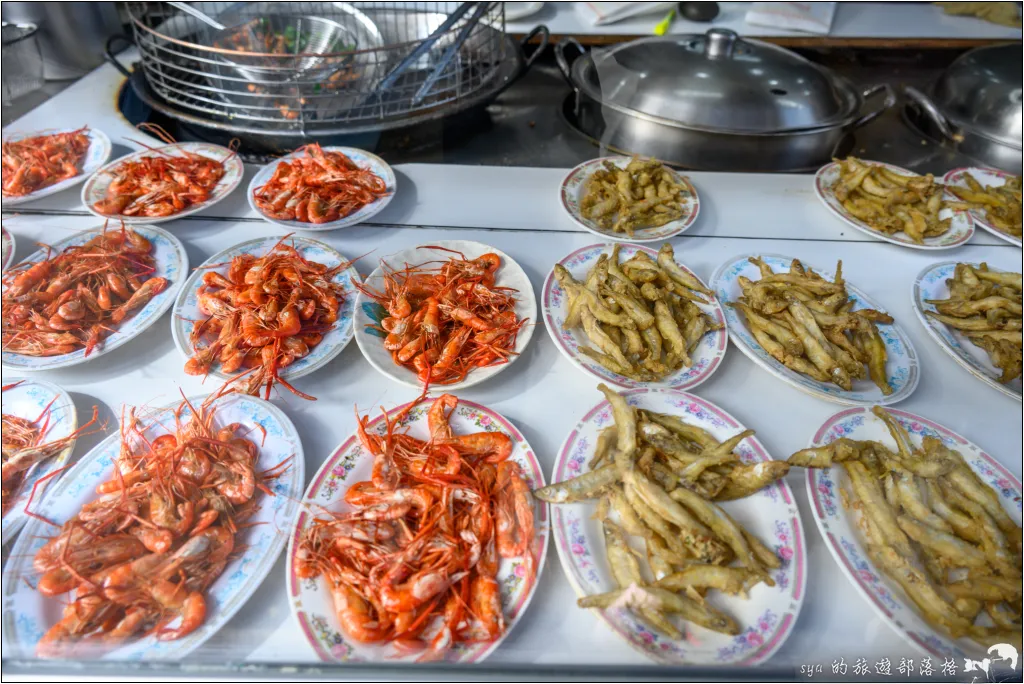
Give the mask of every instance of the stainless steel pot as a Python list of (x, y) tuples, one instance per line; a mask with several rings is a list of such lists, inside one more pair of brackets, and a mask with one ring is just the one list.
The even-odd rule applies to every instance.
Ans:
[(909, 101), (906, 112), (908, 119), (928, 136), (940, 141), (947, 141), (960, 152), (991, 166), (1020, 174), (1024, 162), (1022, 104), (1022, 50), (1020, 42), (974, 49), (960, 56), (935, 83), (928, 95), (912, 87), (904, 87), (904, 93)]
[(81, 77), (103, 62), (105, 44), (109, 37), (122, 31), (116, 2), (3, 2), (1, 10), (4, 21), (33, 23), (39, 26), (39, 41), (45, 68), (45, 78), (49, 80), (63, 80)]
[[(895, 94), (886, 83), (859, 92), (849, 81), (781, 47), (742, 38), (727, 29), (711, 29), (705, 34), (647, 38), (618, 45), (606, 51), (584, 55), (579, 42), (567, 37), (555, 47), (556, 60), (576, 95), (575, 115), (578, 125), (587, 134), (616, 149), (653, 156), (694, 169), (756, 171), (809, 169), (827, 162), (848, 132), (872, 120), (896, 102)], [(884, 93), (883, 103), (875, 109), (862, 114), (866, 99)], [(570, 66), (565, 51), (571, 44), (581, 53)]]

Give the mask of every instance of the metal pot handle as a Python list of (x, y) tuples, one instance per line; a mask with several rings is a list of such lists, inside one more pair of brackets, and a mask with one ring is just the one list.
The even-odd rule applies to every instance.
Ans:
[(542, 24), (537, 26), (533, 29), (521, 39), (520, 44), (525, 54), (527, 44), (534, 38), (539, 35), (540, 37), (539, 44), (525, 60), (523, 71), (529, 69), (536, 60), (546, 49), (550, 41), (550, 32), (547, 26)]
[(132, 77), (132, 72), (118, 60), (113, 49), (114, 45), (119, 42), (123, 42), (127, 46), (133, 45), (132, 39), (128, 36), (124, 34), (115, 34), (106, 41), (104, 53), (105, 59), (123, 75), (127, 78)]
[(953, 131), (945, 117), (938, 109), (928, 96), (912, 86), (905, 86), (903, 89), (904, 94), (921, 109), (924, 114), (935, 124), (943, 136), (952, 140), (956, 140), (956, 133)]
[(581, 55), (585, 53), (585, 49), (578, 40), (570, 36), (564, 38), (557, 43), (554, 48), (555, 59), (564, 78), (573, 90), (578, 90), (573, 82), (571, 75), (570, 65), (564, 54), (565, 49), (567, 45), (573, 45)]
[(881, 107), (860, 117), (853, 123), (851, 128), (858, 128), (868, 123), (896, 104), (897, 98), (895, 92), (889, 84), (884, 83), (871, 86), (863, 91), (862, 96), (865, 101), (882, 91), (886, 94)]

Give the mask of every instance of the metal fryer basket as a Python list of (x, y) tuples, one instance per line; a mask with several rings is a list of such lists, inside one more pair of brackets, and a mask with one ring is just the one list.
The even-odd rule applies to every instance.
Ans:
[(466, 25), (468, 14), (457, 22), (386, 91), (376, 92), (380, 81), (427, 36), (441, 24), (458, 3), (435, 2), (393, 3), (296, 2), (292, 3), (192, 3), (197, 8), (230, 27), (258, 21), (267, 26), (272, 40), (277, 26), (316, 21), (331, 25), (335, 43), (325, 51), (307, 41), (304, 50), (256, 52), (250, 44), (234, 45), (204, 23), (165, 4), (154, 2), (127, 3), (146, 78), (153, 91), (170, 105), (209, 120), (282, 131), (357, 126), (412, 116), (472, 97), (495, 77), (508, 55), (503, 32), (503, 3), (492, 3), (425, 98), (417, 102), (413, 99), (446, 49)]

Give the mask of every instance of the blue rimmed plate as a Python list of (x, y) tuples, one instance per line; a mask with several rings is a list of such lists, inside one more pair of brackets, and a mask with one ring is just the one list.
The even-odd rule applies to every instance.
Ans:
[[(77, 175), (23, 196), (3, 196), (3, 204), (5, 208), (16, 206), (48, 196), (78, 184), (85, 180), (102, 167), (109, 159), (112, 149), (111, 141), (107, 135), (101, 131), (87, 126), (86, 134), (89, 139), (89, 146), (82, 161), (80, 173)], [(4, 143), (31, 137), (73, 132), (79, 128), (61, 128), (59, 129), (49, 129), (20, 133), (15, 133), (4, 137)]]
[[(179, 351), (187, 358), (193, 354), (189, 340), (197, 322), (208, 317), (199, 311), (197, 295), (203, 274), (211, 270), (227, 276), (231, 260), (244, 253), (259, 257), (271, 251), (283, 238), (271, 237), (248, 241), (227, 249), (209, 258), (190, 275), (175, 302), (172, 314), (172, 336)], [(345, 296), (338, 311), (338, 320), (318, 344), (311, 349), (309, 354), (278, 372), (284, 379), (295, 379), (314, 372), (328, 363), (344, 349), (353, 337), (353, 317), (356, 295), (353, 283), (360, 279), (354, 265), (335, 274), (333, 281), (344, 288)], [(350, 262), (343, 255), (324, 243), (307, 238), (292, 236), (283, 241), (293, 246), (306, 259), (331, 268)], [(232, 376), (222, 373), (217, 363), (210, 372), (217, 377), (228, 380)]]
[[(851, 390), (847, 391), (832, 383), (821, 382), (787, 367), (765, 351), (749, 331), (743, 317), (727, 303), (737, 301), (743, 292), (737, 280), (743, 275), (754, 282), (761, 278), (759, 268), (747, 260), (751, 257), (759, 257), (777, 272), (788, 272), (794, 258), (768, 254), (747, 254), (729, 260), (717, 269), (711, 279), (711, 287), (723, 304), (730, 338), (748, 358), (780, 379), (796, 388), (828, 401), (849, 405), (888, 405), (904, 400), (916, 389), (920, 375), (918, 357), (910, 340), (897, 323), (889, 325), (878, 324), (878, 331), (885, 344), (888, 359), (886, 365), (888, 380), (893, 392), (887, 396), (869, 379), (854, 379)], [(881, 311), (886, 310), (847, 281), (845, 285), (850, 298), (855, 302), (853, 310), (869, 308)], [(804, 266), (831, 280), (835, 274), (804, 262)]]
[[(151, 242), (155, 266), (154, 277), (163, 277), (169, 281), (166, 289), (151, 299), (144, 307), (122, 323), (87, 356), (84, 349), (57, 356), (29, 356), (6, 351), (2, 351), (2, 365), (5, 370), (12, 371), (30, 372), (63, 368), (83, 363), (113, 351), (137, 336), (158, 320), (173, 302), (187, 275), (188, 259), (183, 245), (178, 239), (163, 229), (152, 226), (132, 226), (135, 231)], [(85, 244), (104, 229), (96, 228), (77, 233), (52, 245), (52, 253), (56, 253), (68, 247)], [(46, 258), (47, 250), (41, 248), (18, 265), (35, 263)]]
[(951, 261), (929, 266), (919, 273), (913, 284), (912, 302), (915, 313), (925, 329), (941, 348), (959, 364), (980, 380), (1018, 401), (1022, 401), (1022, 381), (1020, 377), (1006, 384), (1000, 382), (1001, 371), (993, 365), (986, 351), (974, 344), (958, 330), (947, 325), (925, 314), (926, 311), (935, 311), (935, 307), (925, 301), (947, 299), (950, 294), (946, 281), (953, 278), (956, 265), (961, 262)]
[[(270, 403), (251, 396), (232, 393), (216, 399), (215, 428), (238, 422), (263, 438), (256, 464), (257, 470), (266, 470), (292, 457), (290, 467), (270, 485), (273, 497), (260, 492), (261, 505), (236, 538), (236, 549), (242, 549), (206, 591), (207, 617), (199, 628), (180, 640), (160, 641), (152, 634), (115, 645), (100, 645), (94, 657), (117, 661), (178, 660), (204, 643), (229, 621), (267, 576), (284, 545), (298, 509), (304, 482), (304, 459), (299, 435), (286, 415)], [(30, 520), (11, 551), (2, 578), (3, 649), (13, 657), (32, 657), (43, 634), (60, 619), (65, 601), (44, 597), (34, 588), (39, 577), (32, 567), (33, 556), (56, 530), (38, 519)], [(121, 434), (113, 434), (88, 453), (51, 489), (34, 511), (59, 525), (76, 515), (84, 504), (96, 499), (95, 487), (111, 478), (121, 443)], [(163, 409), (146, 409), (138, 414), (146, 426), (144, 434), (150, 440), (173, 429), (175, 403)], [(205, 398), (201, 397), (191, 400), (194, 405)], [(191, 414), (186, 408), (183, 418)]]
[[(67, 392), (55, 384), (31, 378), (4, 377), (3, 382), (5, 388), (1, 395), (3, 414), (34, 421), (43, 417), (49, 406), (48, 429), (40, 438), (40, 444), (65, 438), (77, 429), (77, 416), (76, 407)], [(73, 451), (75, 442), (71, 441), (62, 451), (51, 458), (38, 463), (28, 470), (18, 488), (13, 494), (13, 501), (5, 502), (6, 508), (2, 518), (2, 544), (6, 545), (22, 527), (26, 520), (25, 509), (34, 484), (55, 470), (65, 465)], [(42, 486), (36, 493), (36, 502), (44, 490)]]

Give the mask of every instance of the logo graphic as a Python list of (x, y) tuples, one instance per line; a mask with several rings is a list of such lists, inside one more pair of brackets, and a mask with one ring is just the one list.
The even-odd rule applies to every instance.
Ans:
[(990, 668), (992, 664), (998, 662), (1009, 662), (1011, 670), (1016, 671), (1018, 662), (1018, 653), (1015, 647), (1009, 644), (1001, 643), (990, 647), (987, 652), (993, 658), (985, 658), (979, 661), (964, 658), (964, 672), (984, 672), (987, 680), (990, 676)]

